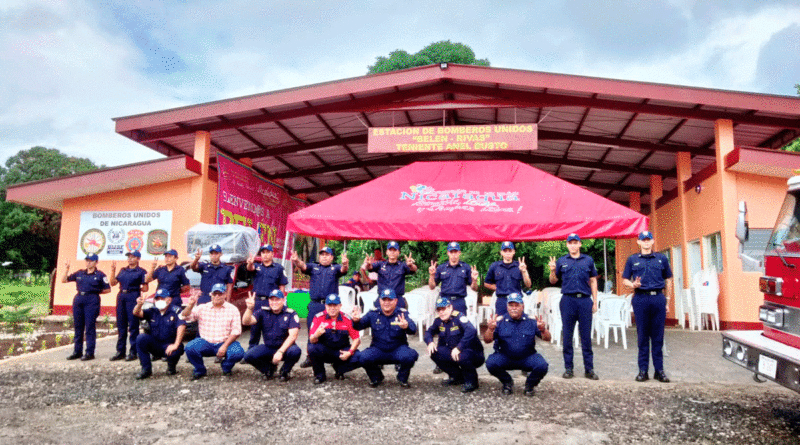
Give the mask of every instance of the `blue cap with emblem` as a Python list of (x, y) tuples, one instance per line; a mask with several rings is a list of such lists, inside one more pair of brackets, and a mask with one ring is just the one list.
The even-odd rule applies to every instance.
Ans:
[(217, 252), (220, 253), (222, 252), (222, 249), (220, 245), (216, 244), (213, 245), (209, 247), (209, 253)]
[(390, 241), (387, 245), (387, 250), (390, 249), (395, 249), (399, 250), (399, 243), (395, 241)]
[(436, 301), (436, 308), (443, 308), (448, 306), (451, 304), (450, 300), (446, 297), (438, 297)]
[(384, 290), (380, 292), (380, 298), (383, 299), (396, 299), (397, 297), (395, 290), (391, 289), (384, 289)]
[(460, 244), (457, 242), (450, 242), (448, 245), (448, 252), (451, 251), (460, 251)]
[(653, 236), (651, 232), (649, 231), (643, 231), (638, 235), (638, 239), (641, 240), (653, 239)]
[(567, 238), (567, 242), (574, 241), (581, 241), (580, 237), (575, 233), (570, 233)]
[(227, 289), (225, 285), (222, 283), (217, 283), (213, 285), (210, 293), (225, 293)]
[(326, 305), (336, 305), (341, 304), (341, 300), (338, 294), (331, 293), (326, 297), (325, 302)]
[(513, 242), (507, 241), (505, 242), (503, 242), (501, 246), (501, 250), (510, 249), (515, 249)]
[(320, 253), (326, 253), (332, 255), (333, 255), (333, 251), (329, 246), (328, 248), (327, 246), (320, 249)]
[(85, 260), (88, 261), (98, 261), (98, 255), (95, 253), (90, 253), (86, 255)]
[(263, 252), (265, 250), (272, 252), (273, 250), (273, 248), (271, 244), (264, 244), (266, 245), (262, 245), (259, 250), (259, 253)]
[(169, 291), (165, 288), (158, 288), (154, 296), (154, 298), (165, 298), (170, 297), (170, 295)]
[(141, 258), (141, 254), (138, 250), (134, 250), (124, 254), (127, 256), (132, 256), (137, 258)]
[(524, 304), (524, 301), (522, 295), (518, 293), (515, 292), (510, 294), (507, 297), (507, 302), (510, 303), (514, 302), (515, 303)]
[(269, 295), (269, 298), (280, 298), (280, 299), (284, 298), (284, 295), (282, 291), (278, 289), (275, 289), (271, 291)]
[(178, 257), (178, 254), (176, 250), (174, 249), (170, 249), (166, 251), (165, 250), (164, 255), (171, 255), (175, 257)]

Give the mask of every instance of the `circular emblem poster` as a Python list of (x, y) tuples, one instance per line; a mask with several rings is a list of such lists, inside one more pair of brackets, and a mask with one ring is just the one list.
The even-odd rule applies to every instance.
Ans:
[(164, 230), (157, 229), (149, 232), (147, 236), (147, 252), (152, 255), (160, 255), (164, 253), (167, 249), (168, 243), (168, 233)]
[(80, 237), (80, 246), (84, 254), (99, 253), (104, 249), (106, 242), (106, 238), (103, 232), (98, 229), (89, 229)]

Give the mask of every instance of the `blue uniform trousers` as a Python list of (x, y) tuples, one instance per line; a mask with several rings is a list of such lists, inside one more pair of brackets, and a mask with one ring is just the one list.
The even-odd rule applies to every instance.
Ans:
[(499, 295), (496, 299), (495, 306), (495, 316), (499, 315), (503, 316), (507, 314), (508, 313), (507, 308), (507, 298), (506, 296), (500, 297)]
[[(266, 345), (260, 344), (248, 350), (244, 357), (245, 362), (253, 366), (265, 375), (271, 375), (274, 369), (272, 362), (274, 354), (278, 351), (279, 347), (273, 348), (267, 347)], [(283, 365), (280, 374), (289, 373), (294, 365), (299, 361), (302, 351), (296, 344), (292, 344), (283, 355)]]
[[(260, 343), (262, 334), (262, 330), (260, 325), (258, 322), (257, 324), (250, 326), (250, 338), (248, 344), (248, 351), (256, 346)], [(254, 315), (259, 308), (263, 310), (269, 311), (269, 305), (267, 300), (258, 300), (258, 298), (255, 302), (255, 307), (253, 311)]]
[(499, 379), (502, 384), (513, 384), (513, 379), (507, 370), (521, 370), (529, 372), (526, 382), (526, 387), (535, 387), (548, 372), (548, 365), (544, 358), (539, 353), (535, 353), (526, 357), (517, 358), (508, 356), (502, 353), (494, 352), (486, 360), (486, 367), (490, 374)]
[(340, 375), (360, 367), (360, 357), (361, 353), (357, 350), (347, 361), (342, 361), (339, 357), (340, 353), (349, 349), (347, 348), (340, 350), (334, 349), (318, 343), (309, 343), (307, 351), (308, 356), (311, 361), (314, 376), (319, 379), (326, 380), (325, 363), (331, 363), (335, 372)]
[(560, 308), (563, 326), (562, 334), (564, 343), (563, 350), (563, 354), (565, 365), (565, 369), (569, 370), (573, 369), (573, 335), (576, 322), (578, 323), (580, 340), (582, 349), (585, 373), (593, 370), (593, 354), (591, 340), (592, 318), (592, 311), (593, 301), (591, 297), (578, 298), (573, 296), (563, 295), (560, 302)]
[(384, 378), (380, 365), (391, 364), (399, 364), (400, 366), (397, 376), (398, 381), (407, 382), (412, 368), (420, 355), (415, 350), (406, 345), (401, 345), (392, 351), (387, 352), (375, 347), (370, 347), (361, 352), (360, 361), (371, 381), (382, 381)]
[(133, 310), (136, 305), (136, 301), (140, 294), (138, 293), (123, 293), (118, 296), (116, 310), (118, 336), (117, 347), (117, 351), (124, 354), (126, 350), (126, 340), (130, 337), (130, 352), (134, 355), (137, 351), (137, 345), (136, 341), (139, 334), (140, 319), (133, 315)]
[(647, 372), (649, 363), (651, 347), (653, 365), (656, 372), (663, 371), (663, 353), (664, 329), (666, 317), (666, 297), (660, 293), (656, 295), (648, 295), (638, 294), (633, 297), (632, 304), (636, 321), (638, 342), (638, 366), (640, 372)]
[(74, 326), (74, 353), (80, 355), (83, 350), (84, 332), (85, 330), (86, 348), (86, 355), (94, 355), (96, 340), (96, 321), (99, 315), (100, 307), (100, 298), (98, 294), (91, 294), (81, 295), (79, 294), (74, 297), (72, 307)]
[[(152, 372), (151, 353), (154, 359), (159, 359), (166, 356), (166, 349), (172, 342), (163, 343), (158, 341), (150, 334), (145, 333), (138, 336), (136, 340), (136, 348), (141, 367), (143, 371)], [(184, 352), (184, 347), (182, 343), (170, 356), (167, 356), (167, 360), (169, 369), (174, 369), (179, 361)]]
[(313, 320), (317, 313), (325, 311), (326, 307), (324, 302), (320, 302), (310, 301), (307, 306), (308, 311), (307, 320), (307, 328), (310, 330)]
[[(215, 356), (220, 347), (225, 342), (215, 343), (213, 344), (200, 337), (198, 337), (186, 344), (185, 351), (187, 358), (194, 367), (194, 373), (199, 374), (206, 374), (207, 370), (203, 361), (203, 357), (210, 357)], [(221, 366), (223, 372), (230, 372), (236, 363), (237, 363), (245, 356), (244, 351), (238, 341), (233, 341), (228, 347), (226, 354)]]
[(457, 380), (463, 380), (466, 384), (478, 385), (477, 368), (481, 366), (484, 362), (484, 354), (468, 349), (461, 351), (458, 362), (453, 360), (451, 354), (451, 349), (440, 345), (431, 356), (434, 363), (452, 379)]

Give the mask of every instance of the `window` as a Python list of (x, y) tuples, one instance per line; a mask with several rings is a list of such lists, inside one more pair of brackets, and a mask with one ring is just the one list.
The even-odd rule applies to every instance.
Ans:
[(704, 268), (709, 268), (714, 267), (719, 274), (723, 271), (723, 267), (721, 243), (721, 237), (720, 232), (716, 232), (716, 233), (703, 237), (704, 250), (706, 254), (704, 258)]
[(690, 278), (688, 281), (694, 287), (694, 278), (696, 274), (702, 270), (701, 252), (701, 248), (700, 241), (696, 240), (697, 241), (692, 241), (687, 244), (688, 269), (689, 270)]
[(674, 254), (672, 257), (672, 268), (675, 286), (675, 289), (683, 289), (688, 287), (684, 285), (683, 272), (683, 265), (682, 248), (679, 246), (677, 246), (672, 249)]
[(743, 254), (757, 261), (762, 265), (749, 261), (742, 261), (743, 272), (763, 272), (763, 262), (764, 254), (770, 241), (770, 237), (772, 233), (772, 229), (756, 229), (750, 228), (748, 240), (744, 243), (742, 248)]

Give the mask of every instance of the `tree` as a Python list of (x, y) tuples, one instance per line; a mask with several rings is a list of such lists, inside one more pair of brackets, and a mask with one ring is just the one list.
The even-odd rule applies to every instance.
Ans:
[(57, 150), (38, 146), (21, 151), (7, 160), (4, 167), (0, 167), (0, 243), (0, 262), (13, 261), (13, 268), (27, 268), (45, 271), (54, 266), (56, 260), (61, 217), (59, 213), (41, 210), (5, 201), (7, 187), (16, 184), (70, 175), (93, 170), (99, 168), (92, 161), (86, 158), (71, 157)]
[[(797, 138), (789, 143), (783, 147), (783, 150), (793, 152), (800, 152), (800, 138)], [(794, 85), (797, 90), (798, 95), (800, 95), (800, 83)]]
[(396, 50), (390, 53), (389, 57), (379, 56), (374, 65), (368, 67), (368, 74), (374, 74), (445, 62), (449, 63), (484, 66), (490, 66), (490, 62), (486, 59), (476, 59), (474, 51), (468, 46), (461, 43), (455, 43), (448, 40), (432, 43), (413, 55), (403, 50)]

